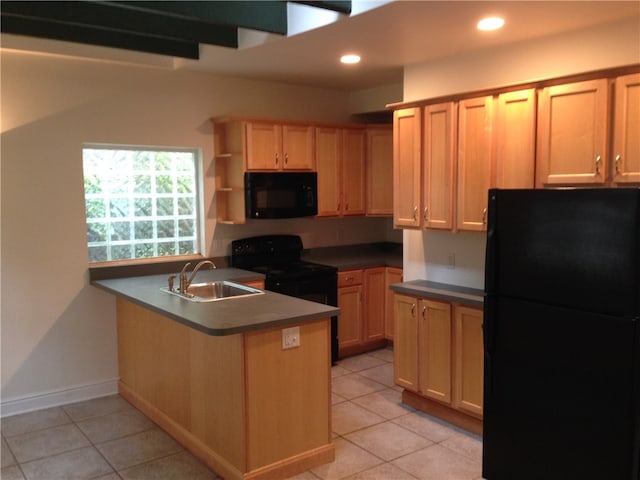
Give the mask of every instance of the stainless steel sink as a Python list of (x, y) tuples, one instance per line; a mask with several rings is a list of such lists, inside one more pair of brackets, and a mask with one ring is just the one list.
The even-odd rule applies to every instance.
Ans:
[(219, 281), (200, 283), (195, 283), (188, 286), (185, 294), (174, 289), (165, 288), (160, 289), (167, 293), (178, 296), (187, 300), (195, 302), (210, 302), (256, 295), (264, 294), (264, 292), (255, 288), (225, 280), (226, 281)]

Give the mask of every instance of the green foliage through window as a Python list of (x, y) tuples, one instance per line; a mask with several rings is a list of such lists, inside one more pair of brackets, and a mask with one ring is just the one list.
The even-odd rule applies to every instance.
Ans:
[(165, 151), (145, 149), (92, 147), (83, 149), (84, 186), (89, 262), (97, 262), (192, 254), (199, 253), (197, 183), (197, 155), (195, 151)]

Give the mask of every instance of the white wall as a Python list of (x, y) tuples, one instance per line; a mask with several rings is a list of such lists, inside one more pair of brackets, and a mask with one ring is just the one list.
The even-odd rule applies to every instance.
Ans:
[[(404, 79), (404, 101), (414, 101), (476, 90), (556, 77), (601, 69), (640, 63), (640, 26), (636, 19), (625, 21), (561, 35), (533, 42), (525, 42), (441, 59), (437, 61), (406, 67)], [(428, 231), (404, 231), (404, 280), (425, 279), (484, 289), (484, 265), (485, 235), (476, 233), (457, 234)], [(455, 269), (447, 268), (449, 253), (456, 255)]]
[[(241, 225), (217, 229), (213, 205), (212, 132), (210, 116), (236, 114), (305, 119), (312, 113), (314, 121), (348, 121), (348, 93), (161, 69), (30, 54), (3, 50), (1, 57), (2, 139), (1, 201), (2, 209), (1, 252), (2, 298), (1, 311), (2, 415), (113, 391), (118, 374), (114, 298), (88, 284), (88, 274), (81, 149), (84, 142), (191, 147), (202, 148), (205, 177), (204, 203), (208, 255), (225, 255), (229, 239), (282, 229), (296, 231), (292, 222), (251, 224), (243, 231)], [(357, 220), (334, 220), (303, 223), (305, 247), (323, 246), (339, 235), (343, 244), (386, 240), (390, 235), (386, 220)]]

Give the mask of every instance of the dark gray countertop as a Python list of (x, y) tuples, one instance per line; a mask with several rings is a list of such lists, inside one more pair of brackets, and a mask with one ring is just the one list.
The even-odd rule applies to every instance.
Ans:
[(421, 297), (454, 302), (470, 306), (481, 308), (483, 307), (484, 294), (483, 290), (472, 288), (435, 282), (423, 280), (414, 280), (409, 282), (398, 283), (390, 285), (391, 290), (398, 293)]
[(312, 249), (304, 252), (301, 260), (334, 266), (340, 270), (357, 269), (384, 266), (403, 268), (403, 248), (402, 244), (392, 243), (371, 243), (373, 244), (352, 245), (337, 247), (325, 247)]
[[(330, 317), (339, 313), (339, 308), (266, 291), (260, 295), (232, 298), (211, 302), (193, 302), (162, 291), (167, 285), (168, 275), (163, 274), (91, 281), (93, 285), (115, 295), (126, 299), (209, 335), (223, 336), (267, 328), (291, 325)], [(264, 275), (233, 268), (219, 268), (214, 270), (201, 270), (195, 278), (194, 282), (221, 280), (229, 280), (239, 282), (246, 282), (264, 279)]]

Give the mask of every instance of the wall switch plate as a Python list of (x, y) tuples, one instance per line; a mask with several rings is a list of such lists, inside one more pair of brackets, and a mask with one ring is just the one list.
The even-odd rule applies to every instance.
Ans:
[(294, 327), (286, 328), (282, 330), (282, 349), (288, 349), (298, 347), (300, 346), (300, 327)]

